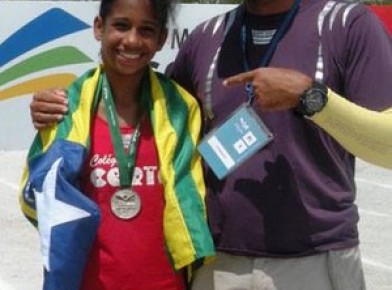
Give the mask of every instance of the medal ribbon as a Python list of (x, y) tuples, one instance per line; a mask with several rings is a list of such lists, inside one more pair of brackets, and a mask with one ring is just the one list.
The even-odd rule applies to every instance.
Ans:
[(113, 145), (118, 166), (119, 172), (120, 187), (124, 188), (128, 187), (129, 189), (132, 185), (132, 180), (134, 172), (135, 167), (137, 150), (140, 142), (140, 118), (137, 119), (137, 123), (131, 138), (129, 146), (128, 154), (125, 152), (120, 130), (116, 112), (115, 105), (109, 83), (107, 79), (106, 74), (104, 74), (102, 84), (102, 98), (104, 102), (105, 112), (108, 121)]

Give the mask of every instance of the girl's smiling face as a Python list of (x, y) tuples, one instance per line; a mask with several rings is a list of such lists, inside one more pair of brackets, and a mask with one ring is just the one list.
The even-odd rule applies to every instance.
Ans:
[(165, 27), (161, 27), (159, 22), (157, 21), (149, 0), (115, 0), (109, 12), (105, 19), (98, 17), (94, 20), (94, 32), (95, 38), (101, 42), (101, 50), (103, 63), (107, 72), (123, 76), (128, 75), (138, 75), (143, 73), (157, 51), (161, 50), (167, 35), (167, 31)]

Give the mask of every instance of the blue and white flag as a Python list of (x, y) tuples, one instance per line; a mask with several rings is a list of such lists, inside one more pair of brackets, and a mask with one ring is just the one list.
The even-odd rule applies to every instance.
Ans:
[(79, 290), (86, 262), (98, 228), (100, 215), (97, 205), (83, 194), (74, 184), (78, 184), (78, 173), (83, 161), (84, 147), (62, 140), (56, 140), (46, 153), (28, 162), (29, 174), (29, 179), (22, 194), (25, 200), (34, 202), (36, 211), (36, 217), (40, 238), (44, 270), (43, 290)]

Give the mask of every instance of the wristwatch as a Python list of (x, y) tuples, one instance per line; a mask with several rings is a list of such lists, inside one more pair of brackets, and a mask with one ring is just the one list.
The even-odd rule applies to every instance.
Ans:
[(326, 86), (315, 81), (313, 81), (311, 87), (305, 90), (299, 98), (299, 102), (295, 110), (299, 115), (308, 117), (312, 116), (316, 113), (321, 111), (325, 106), (328, 100), (327, 95), (327, 91), (328, 91)]

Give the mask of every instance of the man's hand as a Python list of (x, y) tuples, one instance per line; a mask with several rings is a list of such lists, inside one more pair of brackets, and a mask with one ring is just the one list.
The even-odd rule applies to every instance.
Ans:
[(30, 104), (30, 112), (33, 124), (36, 129), (42, 129), (47, 127), (54, 123), (59, 121), (63, 119), (64, 115), (68, 110), (68, 103), (67, 96), (65, 91), (61, 89), (50, 89), (45, 91), (36, 92), (33, 96), (32, 102)]
[(266, 111), (272, 111), (289, 109), (297, 106), (299, 97), (306, 89), (310, 87), (312, 83), (312, 79), (306, 75), (298, 71), (289, 69), (277, 68), (261, 68), (251, 71), (239, 74), (228, 78), (224, 81), (224, 85), (229, 87), (234, 85), (241, 84), (251, 83), (254, 89), (255, 99), (260, 109)]

